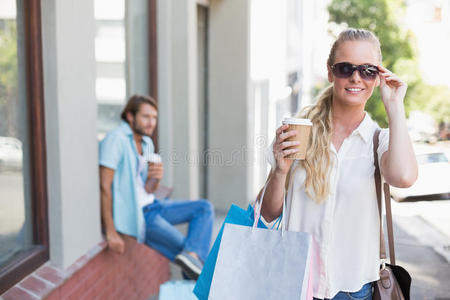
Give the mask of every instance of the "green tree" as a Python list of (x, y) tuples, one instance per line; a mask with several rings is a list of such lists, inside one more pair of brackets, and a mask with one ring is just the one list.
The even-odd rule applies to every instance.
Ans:
[(441, 85), (430, 85), (420, 82), (415, 90), (409, 95), (413, 99), (419, 99), (422, 101), (411, 101), (410, 106), (410, 110), (417, 110), (425, 112), (433, 116), (436, 122), (439, 123), (443, 122), (448, 124), (450, 121), (450, 90), (447, 86)]
[(14, 109), (15, 103), (17, 99), (18, 77), (17, 47), (16, 24), (15, 20), (1, 20), (0, 35), (0, 120), (3, 120), (0, 124), (0, 135), (15, 136), (15, 129), (14, 122), (15, 118)]
[[(332, 0), (328, 8), (330, 19), (329, 21), (337, 24), (355, 28), (364, 28), (373, 31), (379, 38), (381, 45), (383, 57), (383, 65), (394, 72), (398, 74), (403, 78), (405, 71), (402, 67), (406, 65), (411, 66), (416, 66), (416, 55), (413, 47), (414, 43), (413, 34), (409, 31), (403, 30), (399, 25), (405, 11), (405, 5), (403, 0)], [(378, 88), (366, 105), (366, 109), (377, 122), (383, 127), (387, 127), (387, 117), (380, 96)], [(405, 78), (409, 86), (409, 91), (414, 90), (418, 82), (422, 82), (420, 78)], [(404, 102), (408, 108), (408, 94)], [(402, 65), (397, 65), (400, 60)]]

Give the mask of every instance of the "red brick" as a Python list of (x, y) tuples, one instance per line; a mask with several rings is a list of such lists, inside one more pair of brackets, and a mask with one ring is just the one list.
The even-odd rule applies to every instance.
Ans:
[(96, 267), (104, 265), (106, 265), (108, 261), (108, 256), (106, 252), (104, 251), (103, 251), (100, 253), (89, 262), (89, 265), (92, 265)]
[(116, 294), (114, 299), (120, 300), (123, 299), (127, 299), (126, 297), (127, 291), (124, 289), (120, 289), (122, 290), (118, 290), (120, 291)]
[(102, 241), (102, 242), (98, 244), (98, 245), (91, 249), (85, 254), (90, 258), (97, 257), (99, 254), (107, 248), (107, 244), (106, 241)]
[(76, 263), (74, 263), (65, 270), (65, 276), (70, 277), (74, 275), (80, 268), (80, 266)]
[(61, 286), (60, 291), (61, 298), (64, 299), (66, 298), (73, 293), (79, 288), (80, 284), (78, 281), (73, 279), (74, 278), (70, 278)]
[(89, 270), (89, 265), (88, 265), (74, 273), (70, 278), (70, 281), (74, 282), (75, 285), (79, 285), (83, 283), (84, 282), (86, 278), (86, 274)]
[(75, 263), (76, 263), (81, 267), (82, 267), (88, 263), (89, 259), (89, 258), (86, 254), (84, 255), (83, 255), (79, 258), (77, 259)]
[(24, 290), (20, 288), (15, 286), (10, 289), (5, 293), (2, 295), (2, 299), (7, 300), (19, 300), (17, 299), (24, 300), (35, 300), (39, 299), (30, 294)]
[(103, 279), (96, 282), (95, 285), (92, 286), (92, 290), (91, 292), (94, 297), (94, 298), (101, 294), (105, 290), (108, 285), (106, 280)]
[(24, 280), (19, 284), (20, 287), (40, 297), (42, 297), (46, 295), (53, 289), (54, 285), (52, 285), (32, 275), (30, 275)]
[(47, 300), (59, 300), (61, 299), (60, 292), (60, 288), (58, 288), (54, 290), (44, 299)]
[(98, 295), (100, 295), (103, 289), (102, 284), (100, 284), (94, 283), (96, 284), (92, 284), (89, 288), (86, 288), (86, 291), (84, 295), (83, 299), (93, 299), (97, 298)]
[[(126, 242), (127, 249), (125, 254), (121, 255), (110, 251), (100, 251), (96, 256), (91, 258), (80, 270), (76, 272), (64, 283), (59, 292), (62, 299), (72, 298), (89, 299), (147, 299), (149, 295), (155, 295), (158, 291), (159, 285), (169, 279), (169, 271), (168, 260), (155, 251), (137, 243), (134, 239), (127, 239)], [(81, 259), (71, 267), (75, 270), (83, 260)]]
[(84, 299), (82, 300), (92, 299), (92, 297), (89, 297), (90, 293), (90, 292), (93, 288), (94, 287), (88, 288), (86, 286), (82, 285), (72, 294), (67, 298), (68, 300), (77, 299), (78, 296), (78, 299)]
[(85, 294), (86, 296), (86, 291), (84, 288), (80, 287), (78, 287), (78, 288), (72, 291), (72, 293), (64, 295), (62, 295), (61, 299), (73, 300), (86, 299)]
[[(122, 293), (121, 299), (136, 299), (131, 296), (133, 295), (132, 291), (125, 289), (123, 295)], [(138, 298), (137, 300), (139, 300)]]
[(110, 296), (112, 295), (113, 287), (112, 282), (107, 278), (109, 277), (105, 276), (105, 282), (104, 287), (101, 292), (98, 295), (97, 294), (95, 299), (112, 299)]
[(91, 284), (92, 282), (96, 282), (105, 276), (101, 267), (95, 267), (93, 268), (89, 267), (87, 268), (92, 269), (86, 276), (84, 282), (87, 284)]
[[(23, 282), (24, 286), (35, 288), (36, 294), (43, 295), (40, 291), (43, 285), (53, 287), (49, 282), (62, 285), (56, 289), (46, 298), (50, 300), (63, 299), (131, 299), (147, 299), (158, 292), (159, 285), (169, 279), (169, 261), (155, 251), (137, 242), (133, 239), (126, 239), (127, 248), (126, 253), (122, 255), (98, 248), (94, 249), (78, 260), (64, 272), (59, 271), (51, 266), (45, 266), (37, 271), (35, 276)], [(32, 295), (16, 287), (4, 295), (5, 299), (23, 299), (22, 294), (30, 299), (34, 299)], [(71, 273), (70, 277), (64, 282), (66, 276)]]
[(118, 289), (115, 290), (114, 289), (110, 295), (109, 299), (118, 299), (118, 294), (119, 296), (120, 290)]
[(50, 266), (46, 266), (41, 268), (35, 273), (40, 277), (41, 277), (50, 282), (51, 282), (56, 285), (60, 285), (64, 280), (64, 275), (58, 270)]

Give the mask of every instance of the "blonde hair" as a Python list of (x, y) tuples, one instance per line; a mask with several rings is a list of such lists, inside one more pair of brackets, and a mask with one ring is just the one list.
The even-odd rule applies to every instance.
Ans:
[[(317, 203), (324, 201), (330, 192), (330, 187), (329, 176), (332, 163), (332, 156), (330, 150), (331, 137), (333, 133), (332, 118), (333, 85), (330, 85), (320, 93), (315, 104), (306, 108), (299, 113), (296, 117), (306, 118), (310, 119), (313, 125), (309, 141), (309, 146), (307, 151), (305, 160), (301, 161), (299, 165), (305, 169), (306, 173), (306, 178), (304, 184), (307, 195)], [(337, 49), (343, 42), (350, 41), (368, 41), (374, 43), (378, 50), (380, 63), (381, 61), (381, 53), (380, 44), (377, 38), (372, 32), (362, 29), (354, 29), (350, 28), (340, 33), (333, 45), (330, 51), (327, 63), (330, 68), (334, 63)], [(291, 170), (292, 173), (297, 170)]]

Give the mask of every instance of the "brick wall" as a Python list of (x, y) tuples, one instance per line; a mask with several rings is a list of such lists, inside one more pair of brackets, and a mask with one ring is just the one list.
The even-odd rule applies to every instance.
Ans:
[(125, 254), (120, 255), (107, 250), (104, 242), (96, 249), (82, 257), (66, 270), (62, 271), (47, 264), (40, 268), (2, 295), (4, 300), (15, 299), (46, 299), (50, 300), (59, 299), (147, 299), (158, 292), (159, 286), (170, 278), (169, 261), (154, 250), (136, 242), (133, 238), (125, 237), (126, 249)]

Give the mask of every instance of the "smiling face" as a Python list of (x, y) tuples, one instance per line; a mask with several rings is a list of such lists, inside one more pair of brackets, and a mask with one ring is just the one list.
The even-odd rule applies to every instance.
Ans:
[[(341, 104), (352, 106), (365, 106), (365, 104), (372, 94), (375, 87), (379, 85), (379, 76), (374, 80), (365, 80), (361, 78), (359, 71), (355, 70), (349, 78), (339, 78), (333, 75), (330, 65), (328, 67), (328, 80), (334, 84), (333, 89), (333, 100)], [(355, 65), (370, 64), (376, 66), (380, 64), (379, 50), (375, 44), (369, 41), (345, 41), (338, 46), (334, 59), (333, 64), (344, 62), (347, 62)]]

